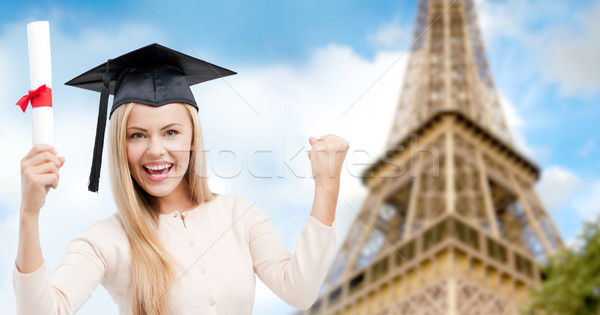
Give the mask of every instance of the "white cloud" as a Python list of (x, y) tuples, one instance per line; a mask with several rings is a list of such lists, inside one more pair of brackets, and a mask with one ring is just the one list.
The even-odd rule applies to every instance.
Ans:
[(532, 146), (527, 140), (525, 136), (525, 128), (528, 126), (524, 124), (522, 116), (518, 113), (518, 109), (508, 100), (500, 96), (500, 101), (501, 107), (515, 147), (526, 156), (536, 161), (542, 160), (549, 155), (549, 148)]
[(525, 9), (528, 4), (523, 1), (511, 1), (499, 2), (487, 0), (477, 0), (477, 11), (479, 18), (479, 24), (486, 42), (492, 43), (503, 37), (515, 37), (522, 36), (522, 24), (528, 19), (527, 15), (530, 13)]
[(581, 179), (572, 171), (559, 166), (550, 166), (543, 169), (540, 181), (536, 184), (536, 189), (541, 199), (547, 210), (551, 213), (558, 213), (569, 200), (582, 188), (583, 180)]
[(511, 131), (516, 132), (518, 129), (523, 127), (523, 120), (517, 112), (517, 110), (512, 103), (505, 99), (501, 97), (500, 102), (504, 115), (507, 125)]
[(573, 203), (576, 210), (578, 214), (581, 219), (590, 221), (596, 219), (600, 213), (600, 179), (596, 179), (596, 180), (586, 183), (586, 188)]
[(571, 170), (562, 166), (552, 165), (543, 170), (540, 181), (536, 184), (535, 188), (549, 215), (555, 220), (555, 224), (562, 227), (561, 233), (566, 243), (570, 246), (576, 246), (580, 245), (577, 235), (581, 233), (581, 223), (584, 221), (591, 221), (596, 219), (600, 214), (600, 178), (587, 178), (578, 174)]
[(368, 41), (373, 47), (378, 48), (407, 48), (400, 46), (407, 43), (412, 36), (412, 30), (413, 26), (407, 27), (401, 26), (398, 17), (392, 21), (388, 23), (382, 25), (375, 33), (368, 36)]
[(574, 13), (568, 2), (528, 1), (510, 0), (502, 2), (482, 0), (478, 4), (478, 11), (481, 28), (486, 42), (492, 47), (496, 45), (503, 45), (501, 39), (508, 39), (516, 41), (532, 55), (537, 56), (534, 60), (538, 71), (546, 82), (558, 83), (562, 94), (569, 96), (582, 96), (587, 97), (595, 95), (600, 91), (600, 63), (597, 57), (600, 53), (600, 2), (596, 1)]
[(291, 307), (286, 304), (276, 295), (256, 276), (255, 304), (253, 310), (253, 314), (288, 314), (293, 313), (295, 309)]
[(551, 82), (559, 82), (562, 93), (569, 96), (592, 96), (600, 92), (600, 62), (598, 58), (600, 54), (600, 2), (596, 2), (591, 8), (587, 8), (574, 15), (574, 21), (570, 24), (557, 27), (545, 48), (546, 53), (541, 61), (540, 69), (545, 79)]

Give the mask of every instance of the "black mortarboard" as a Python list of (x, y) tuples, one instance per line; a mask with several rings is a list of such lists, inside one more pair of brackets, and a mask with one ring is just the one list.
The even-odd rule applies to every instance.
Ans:
[(198, 108), (190, 88), (191, 85), (237, 73), (232, 71), (170, 49), (155, 43), (125, 54), (114, 59), (110, 59), (105, 63), (90, 70), (64, 84), (102, 93), (101, 94), (92, 167), (88, 187), (90, 191), (97, 192), (99, 180), (105, 129), (107, 117), (108, 95), (113, 93), (114, 97), (109, 117), (117, 107), (130, 102), (134, 102), (152, 106), (160, 106), (172, 103), (186, 103)]

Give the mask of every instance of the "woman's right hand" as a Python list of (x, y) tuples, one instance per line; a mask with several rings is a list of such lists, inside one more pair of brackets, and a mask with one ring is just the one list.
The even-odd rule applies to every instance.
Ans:
[(65, 162), (65, 157), (58, 157), (56, 151), (52, 146), (44, 144), (36, 144), (21, 161), (21, 189), (22, 195), (21, 206), (22, 214), (32, 215), (38, 215), (41, 208), (45, 203), (46, 197), (50, 187), (57, 189), (59, 178), (59, 170)]

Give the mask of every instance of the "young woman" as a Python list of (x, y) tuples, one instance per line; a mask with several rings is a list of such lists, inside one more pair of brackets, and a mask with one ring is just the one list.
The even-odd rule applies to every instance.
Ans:
[[(310, 307), (316, 298), (335, 248), (335, 236), (333, 228), (341, 168), (348, 146), (346, 141), (333, 135), (308, 139), (312, 147), (309, 153), (315, 182), (315, 194), (312, 211), (298, 239), (295, 253), (291, 254), (276, 235), (269, 219), (254, 203), (238, 195), (217, 195), (210, 192), (207, 184), (202, 135), (196, 105), (188, 86), (196, 80), (207, 81), (206, 77), (193, 79), (195, 70), (180, 60), (193, 58), (154, 44), (110, 61), (116, 69), (102, 68), (104, 92), (115, 93), (109, 135), (111, 185), (118, 213), (97, 222), (69, 243), (63, 261), (51, 276), (42, 257), (39, 239), (38, 218), (50, 186), (56, 190), (59, 182), (59, 170), (65, 162), (49, 145), (37, 145), (22, 159), (22, 197), (19, 245), (13, 276), (18, 314), (71, 314), (80, 309), (99, 283), (105, 287), (123, 314), (250, 314), (254, 304), (255, 274), (287, 304), (303, 309)], [(203, 71), (215, 71), (215, 66), (196, 59), (192, 63), (202, 63)], [(181, 82), (187, 82), (182, 91)]]

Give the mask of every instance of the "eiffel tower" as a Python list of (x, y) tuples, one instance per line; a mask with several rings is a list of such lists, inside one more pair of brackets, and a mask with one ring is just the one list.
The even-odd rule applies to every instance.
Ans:
[(516, 150), (505, 121), (486, 57), (473, 0), (419, 0), (413, 44), (402, 91), (385, 154), (363, 173), (363, 182), (370, 190), (326, 277), (323, 293), (307, 314), (517, 314), (519, 307), (528, 302), (528, 291), (539, 284), (542, 277), (539, 265), (562, 244), (560, 236), (533, 189), (540, 172), (538, 167)]

